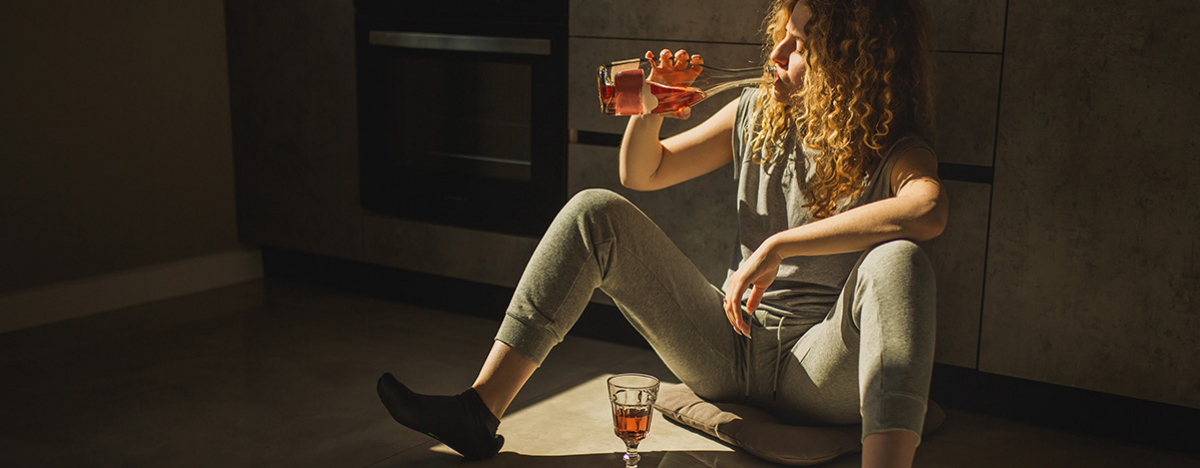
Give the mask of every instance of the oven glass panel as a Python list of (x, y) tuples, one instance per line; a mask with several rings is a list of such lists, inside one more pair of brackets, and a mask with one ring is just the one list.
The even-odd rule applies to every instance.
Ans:
[(533, 69), (528, 63), (491, 61), (469, 54), (446, 54), (441, 57), (416, 57), (409, 55), (395, 55), (385, 62), (382, 71), (379, 109), (388, 109), (388, 113), (378, 116), (388, 121), (383, 123), (385, 144), (395, 156), (393, 163), (402, 168), (463, 175), (463, 179), (480, 178), (527, 182), (531, 180), (532, 105)]

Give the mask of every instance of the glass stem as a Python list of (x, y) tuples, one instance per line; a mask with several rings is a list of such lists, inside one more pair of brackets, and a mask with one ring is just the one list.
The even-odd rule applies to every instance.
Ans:
[(640, 456), (637, 452), (637, 443), (626, 442), (627, 451), (623, 458), (624, 458), (627, 468), (637, 468)]

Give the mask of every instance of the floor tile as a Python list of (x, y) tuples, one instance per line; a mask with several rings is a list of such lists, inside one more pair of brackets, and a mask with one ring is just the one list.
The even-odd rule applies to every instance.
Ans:
[[(449, 449), (392, 421), (374, 394), (375, 379), (389, 371), (418, 391), (455, 394), (470, 385), (492, 344), (498, 321), (411, 306), (289, 282), (269, 280), (240, 285), (0, 335), (0, 449), (4, 466), (239, 467), (459, 467), (464, 461)], [(514, 401), (499, 430), (507, 439), (504, 451), (495, 458), (468, 464), (473, 467), (622, 467), (623, 444), (613, 435), (604, 382), (612, 373), (644, 372), (675, 383), (670, 370), (648, 350), (569, 336), (551, 354)], [(951, 409), (945, 427), (923, 440), (916, 467), (1200, 466), (1197, 458)], [(773, 466), (698, 433), (675, 425), (656, 414), (650, 437), (641, 446), (644, 468), (738, 467), (751, 468)], [(862, 459), (854, 453), (824, 466), (857, 467)]]

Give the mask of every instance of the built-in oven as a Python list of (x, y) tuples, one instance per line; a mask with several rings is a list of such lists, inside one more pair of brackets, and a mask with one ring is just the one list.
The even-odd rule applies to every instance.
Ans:
[(423, 2), (396, 0), (357, 0), (356, 9), (358, 107), (362, 205), (372, 212), (444, 224), (533, 236), (540, 235), (565, 200), (565, 164), (568, 139), (566, 101), (566, 0), (442, 0)]

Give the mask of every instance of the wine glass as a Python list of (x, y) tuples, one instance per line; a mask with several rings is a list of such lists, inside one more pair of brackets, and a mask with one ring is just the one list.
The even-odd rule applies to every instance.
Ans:
[(610, 401), (612, 406), (615, 434), (625, 442), (627, 450), (623, 457), (627, 468), (637, 468), (640, 456), (637, 452), (637, 447), (640, 441), (645, 438), (649, 431), (652, 413), (652, 406), (656, 399), (660, 383), (658, 379), (652, 376), (643, 374), (618, 374), (607, 379)]

